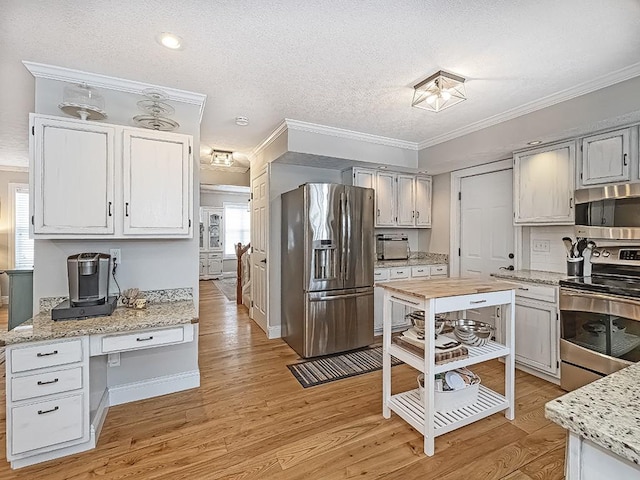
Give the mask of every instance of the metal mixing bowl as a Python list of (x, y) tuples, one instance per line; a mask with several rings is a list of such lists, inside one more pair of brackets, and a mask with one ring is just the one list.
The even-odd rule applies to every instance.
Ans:
[(493, 328), (490, 324), (482, 322), (466, 319), (451, 320), (451, 323), (454, 328), (454, 334), (459, 341), (467, 345), (477, 347), (486, 345), (490, 339)]
[[(413, 325), (420, 333), (424, 333), (425, 327), (424, 311), (415, 311), (406, 315), (411, 321)], [(447, 322), (446, 317), (440, 314), (435, 314), (435, 331), (437, 335), (439, 332), (440, 334)]]

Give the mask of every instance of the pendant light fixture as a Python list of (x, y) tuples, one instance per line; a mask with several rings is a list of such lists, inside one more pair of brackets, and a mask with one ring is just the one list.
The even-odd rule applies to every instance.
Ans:
[(463, 77), (443, 71), (438, 71), (423, 81), (414, 86), (414, 94), (412, 106), (435, 112), (438, 112), (463, 101), (467, 99), (464, 84), (465, 80)]

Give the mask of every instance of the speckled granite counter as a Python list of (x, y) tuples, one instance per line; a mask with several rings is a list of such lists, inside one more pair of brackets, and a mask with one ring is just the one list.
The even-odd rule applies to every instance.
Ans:
[(640, 364), (635, 364), (547, 403), (545, 409), (545, 416), (553, 422), (615, 454), (636, 464), (640, 464), (640, 400)]
[(375, 263), (375, 268), (403, 267), (407, 266), (430, 265), (448, 264), (448, 255), (446, 254), (431, 253), (425, 252), (417, 252), (411, 254), (409, 260), (377, 260)]
[(155, 292), (168, 292), (164, 294), (155, 294), (151, 292), (143, 292), (149, 301), (146, 309), (138, 310), (118, 306), (111, 316), (103, 316), (77, 320), (51, 321), (50, 308), (66, 298), (56, 296), (56, 300), (48, 299), (43, 299), (40, 303), (42, 311), (31, 319), (12, 330), (7, 332), (0, 332), (0, 345), (5, 345), (87, 335), (132, 331), (183, 324), (197, 323), (198, 319), (190, 289), (175, 289)]
[(568, 278), (566, 274), (552, 272), (532, 270), (523, 270), (509, 271), (505, 270), (498, 273), (492, 273), (491, 276), (501, 279), (534, 283), (558, 286), (560, 280)]

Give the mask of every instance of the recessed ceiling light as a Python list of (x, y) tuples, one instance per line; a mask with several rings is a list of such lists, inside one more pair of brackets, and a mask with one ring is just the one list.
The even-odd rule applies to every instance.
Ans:
[(542, 141), (538, 140), (534, 141), (528, 142), (528, 145), (537, 145), (542, 143)]
[(384, 169), (382, 170), (389, 168), (386, 166), (379, 166), (378, 169)]
[(156, 39), (162, 45), (167, 48), (175, 50), (181, 49), (182, 45), (182, 38), (174, 34), (167, 32), (163, 32), (158, 35)]
[(246, 117), (242, 116), (238, 116), (235, 120), (235, 123), (240, 126), (247, 126), (249, 123), (249, 119)]

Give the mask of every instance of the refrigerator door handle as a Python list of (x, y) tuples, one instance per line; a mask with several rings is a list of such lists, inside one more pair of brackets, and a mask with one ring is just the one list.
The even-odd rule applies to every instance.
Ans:
[(345, 214), (345, 194), (344, 192), (340, 194), (340, 266), (341, 278), (343, 282), (345, 281), (347, 268), (346, 267), (346, 247), (345, 247), (347, 239), (346, 223)]
[(345, 271), (344, 279), (349, 281), (349, 272), (351, 257), (350, 245), (351, 243), (351, 217), (352, 219), (351, 205), (349, 192), (347, 191), (345, 194), (345, 199), (343, 219), (345, 223), (344, 228), (345, 234), (343, 237), (343, 247), (345, 254), (344, 273)]
[(371, 291), (354, 293), (348, 294), (332, 295), (320, 296), (310, 296), (309, 299), (310, 302), (314, 302), (334, 300), (339, 300), (358, 297), (365, 296), (369, 295), (369, 296), (373, 295), (373, 291)]

